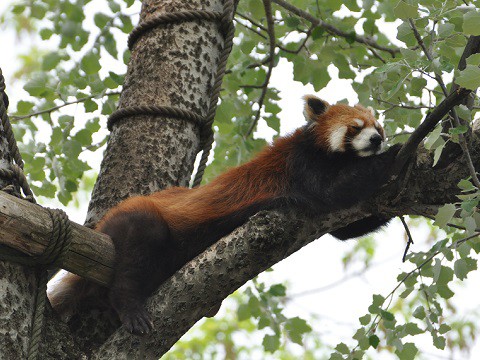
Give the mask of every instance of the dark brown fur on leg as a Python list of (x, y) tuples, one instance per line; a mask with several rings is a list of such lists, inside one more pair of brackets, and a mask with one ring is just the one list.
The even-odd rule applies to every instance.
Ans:
[(176, 246), (171, 240), (170, 232), (168, 226), (164, 220), (155, 214), (139, 211), (122, 213), (106, 221), (99, 230), (110, 236), (114, 243), (116, 252), (115, 263), (115, 273), (110, 290), (110, 301), (117, 312), (123, 324), (131, 333), (142, 335), (151, 331), (153, 324), (149, 315), (144, 306), (147, 298), (159, 284), (171, 275), (172, 263), (175, 253)]

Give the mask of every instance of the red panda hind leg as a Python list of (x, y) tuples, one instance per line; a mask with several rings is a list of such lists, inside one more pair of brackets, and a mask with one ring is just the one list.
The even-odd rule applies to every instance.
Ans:
[(168, 225), (160, 215), (140, 210), (137, 210), (118, 214), (106, 220), (98, 230), (110, 236), (114, 244), (116, 253), (114, 277), (110, 289), (110, 301), (119, 316), (122, 323), (130, 333), (141, 335), (151, 331), (153, 325), (149, 315), (144, 306), (147, 298), (156, 288), (159, 284), (168, 278), (175, 267), (175, 259), (177, 251), (177, 247), (171, 237)]

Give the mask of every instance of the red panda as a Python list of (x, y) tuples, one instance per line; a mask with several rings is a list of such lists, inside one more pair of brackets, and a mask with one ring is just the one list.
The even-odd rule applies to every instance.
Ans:
[[(228, 171), (208, 184), (194, 189), (172, 188), (145, 196), (136, 196), (125, 200), (107, 212), (95, 229), (111, 236), (116, 249), (115, 272), (110, 288), (110, 302), (129, 332), (140, 334), (148, 333), (152, 327), (149, 315), (144, 308), (145, 300), (158, 286), (186, 263), (212, 244), (248, 220), (250, 216), (261, 210), (291, 206), (307, 211), (326, 212), (349, 207), (370, 197), (387, 181), (388, 171), (400, 147), (395, 145), (384, 152), (385, 133), (383, 129), (370, 110), (358, 105), (353, 107), (343, 104), (330, 105), (314, 96), (309, 95), (304, 98), (307, 124), (290, 135), (278, 139), (249, 162)], [(372, 231), (385, 224), (390, 219), (380, 216), (370, 216), (331, 233), (341, 239), (356, 237)], [(82, 282), (78, 276), (71, 275), (70, 280), (52, 291), (49, 295), (53, 308), (65, 312), (65, 301), (71, 301)]]

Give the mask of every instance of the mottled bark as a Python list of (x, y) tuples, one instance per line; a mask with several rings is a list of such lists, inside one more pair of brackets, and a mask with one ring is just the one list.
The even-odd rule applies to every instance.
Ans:
[[(118, 108), (143, 105), (173, 106), (205, 116), (208, 108), (211, 89), (219, 56), (223, 43), (223, 38), (219, 31), (219, 24), (211, 21), (190, 21), (160, 26), (144, 34), (134, 46)], [(166, 117), (141, 115), (129, 117), (121, 120), (114, 126), (102, 164), (89, 207), (86, 223), (93, 224), (110, 208), (121, 200), (134, 194), (146, 194), (171, 186), (184, 186), (188, 185), (196, 154), (199, 149), (199, 128), (188, 121)], [(207, 0), (185, 1), (177, 0), (159, 1), (150, 0), (143, 2), (140, 23), (154, 16), (169, 12), (187, 10), (203, 10), (222, 11), (222, 1)]]
[[(136, 194), (146, 194), (174, 185), (187, 186), (189, 181), (200, 142), (200, 128), (185, 120), (160, 116), (137, 115), (125, 118), (115, 124), (110, 137), (89, 207), (86, 222), (86, 226), (93, 226), (107, 210), (123, 199)], [(172, 106), (191, 111), (203, 116), (207, 113), (211, 90), (223, 41), (219, 23), (212, 21), (191, 21), (162, 25), (144, 34), (134, 45), (118, 108), (142, 105)], [(103, 342), (116, 327), (102, 321), (97, 313), (82, 313), (69, 324), (79, 345), (87, 353)], [(209, 10), (221, 12), (224, 4), (221, 0), (143, 0), (140, 23), (163, 13), (186, 10)]]
[[(25, 358), (27, 351), (34, 304), (34, 291), (36, 284), (36, 278), (35, 271), (31, 268), (9, 262), (0, 261), (0, 358), (5, 359), (21, 359)], [(0, 122), (0, 168), (9, 169), (12, 162), (11, 156), (3, 127)], [(0, 179), (0, 189), (11, 184), (8, 179)]]

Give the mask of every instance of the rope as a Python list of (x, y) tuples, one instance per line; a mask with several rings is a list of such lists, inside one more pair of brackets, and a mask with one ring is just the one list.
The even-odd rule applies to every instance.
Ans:
[[(25, 195), (25, 199), (33, 203), (36, 203), (34, 197), (23, 171), (24, 163), (18, 148), (10, 122), (8, 117), (7, 110), (9, 103), (8, 97), (5, 91), (6, 87), (2, 70), (0, 67), (0, 92), (1, 96), (0, 107), (0, 116), (5, 135), (4, 135), (7, 140), (10, 154), (13, 158), (15, 164), (10, 164), (10, 169), (0, 169), (0, 176), (4, 179), (10, 180), (10, 182), (19, 184), (22, 190)], [(19, 195), (18, 192), (14, 191), (7, 187), (6, 191), (12, 194)]]
[(202, 154), (195, 178), (193, 182), (193, 187), (199, 186), (203, 176), (208, 158), (214, 139), (214, 134), (212, 129), (222, 82), (225, 74), (227, 61), (233, 45), (234, 31), (233, 18), (236, 6), (234, 0), (225, 0), (222, 12), (199, 10), (182, 11), (163, 14), (150, 19), (138, 25), (131, 33), (128, 40), (128, 46), (131, 51), (136, 42), (143, 34), (156, 27), (169, 23), (192, 21), (199, 20), (216, 21), (220, 21), (220, 26), (224, 39), (224, 44), (220, 57), (210, 97), (209, 106), (206, 117), (204, 118), (190, 111), (170, 106), (137, 106), (122, 108), (117, 110), (111, 114), (108, 120), (107, 127), (111, 131), (115, 123), (124, 117), (136, 115), (149, 115), (164, 116), (183, 119), (191, 122), (200, 127), (200, 145)]
[(31, 333), (27, 356), (28, 360), (38, 359), (39, 353), (39, 346), (42, 340), (46, 303), (46, 291), (48, 279), (47, 269), (54, 267), (61, 262), (69, 247), (71, 242), (71, 223), (63, 210), (45, 208), (49, 213), (52, 223), (52, 230), (50, 240), (43, 253), (37, 256), (31, 257), (13, 249), (6, 247), (1, 247), (0, 256), (0, 260), (18, 263), (23, 265), (32, 266), (36, 266), (40, 265), (38, 272), (37, 286), (34, 305), (34, 313), (32, 318)]
[(197, 114), (193, 112), (186, 110), (174, 107), (164, 106), (136, 106), (134, 107), (128, 107), (119, 109), (112, 113), (109, 118), (107, 124), (107, 128), (111, 131), (115, 123), (121, 119), (125, 117), (136, 115), (150, 115), (163, 116), (182, 119), (189, 121), (196, 125), (203, 125), (203, 118)]
[(235, 30), (233, 23), (233, 18), (235, 11), (235, 5), (233, 0), (225, 0), (223, 12), (221, 21), (224, 34), (224, 46), (220, 56), (220, 58), (210, 100), (209, 107), (203, 128), (200, 135), (202, 150), (202, 154), (193, 183), (193, 187), (197, 187), (200, 185), (206, 166), (207, 161), (214, 141), (214, 133), (212, 127), (217, 107), (218, 99), (221, 90), (221, 86), (226, 70), (227, 61), (233, 45), (233, 41)]
[(32, 326), (30, 342), (27, 355), (27, 360), (34, 360), (39, 358), (39, 348), (43, 335), (46, 304), (46, 294), (48, 279), (48, 274), (47, 269), (57, 264), (62, 260), (68, 249), (71, 241), (71, 224), (65, 212), (59, 209), (47, 209), (52, 221), (52, 234), (49, 243), (41, 255), (28, 259), (39, 264), (43, 265), (40, 269), (34, 308), (34, 313), (32, 321)]
[(222, 13), (213, 11), (199, 10), (192, 10), (188, 11), (171, 12), (164, 14), (159, 15), (148, 20), (140, 24), (132, 30), (129, 36), (128, 41), (128, 47), (131, 51), (134, 45), (139, 38), (148, 31), (158, 26), (166, 23), (185, 22), (197, 20), (202, 20), (217, 21), (221, 19)]

